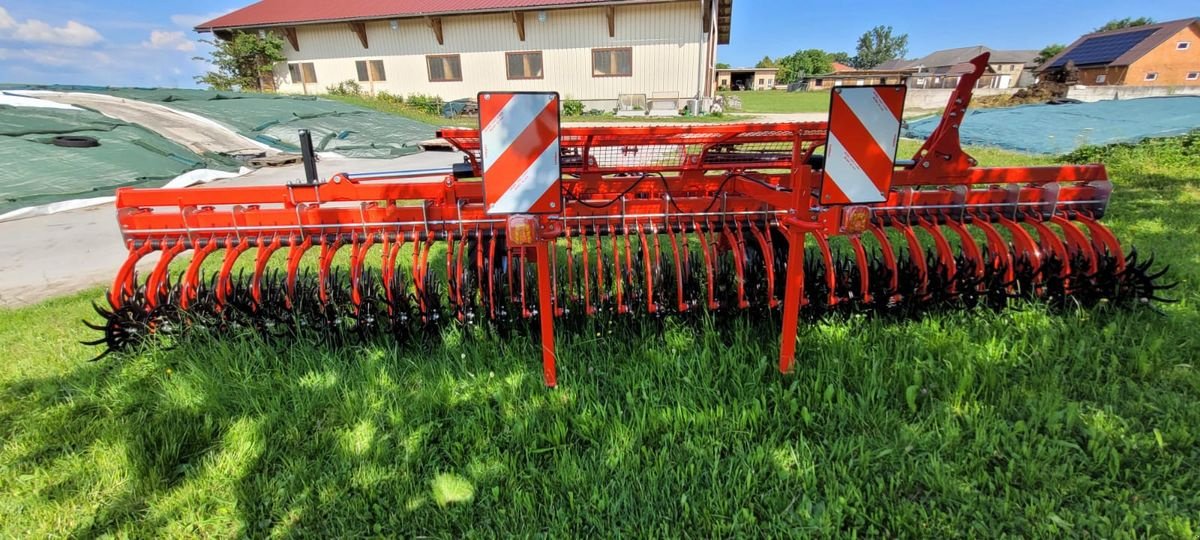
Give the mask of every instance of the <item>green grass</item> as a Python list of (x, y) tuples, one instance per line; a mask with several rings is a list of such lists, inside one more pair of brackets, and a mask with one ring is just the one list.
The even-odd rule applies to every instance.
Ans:
[[(388, 113), (437, 126), (470, 127), (478, 127), (478, 117), (464, 117), (446, 118), (439, 115), (433, 115), (405, 104), (381, 100), (368, 95), (323, 95), (322, 97), (361, 107)], [(712, 123), (746, 121), (745, 116), (735, 115), (673, 116), (665, 117), (621, 117), (610, 113), (606, 114), (562, 116), (562, 123), (599, 122), (640, 124), (683, 123)]]
[(721, 94), (735, 96), (741, 99), (743, 106), (742, 112), (749, 113), (777, 113), (828, 112), (829, 106), (829, 92), (789, 92), (781, 90), (760, 91), (725, 92)]
[[(1200, 154), (1169, 146), (1120, 148), (1095, 155), (1108, 161), (1118, 187), (1106, 221), (1126, 240), (1173, 264), (1178, 304), (1129, 312), (1049, 312), (1027, 304), (1005, 312), (961, 312), (901, 323), (859, 319), (820, 322), (803, 329), (797, 373), (781, 377), (775, 370), (778, 320), (709, 323), (698, 328), (667, 323), (559, 336), (560, 388), (541, 387), (537, 345), (524, 337), (504, 340), (450, 330), (436, 343), (377, 342), (344, 350), (265, 343), (250, 336), (228, 336), (87, 363), (92, 350), (76, 342), (94, 335), (75, 321), (89, 316), (96, 290), (22, 309), (0, 311), (0, 488), (0, 536), (273, 537), (302, 536), (830, 536), (850, 533), (929, 537), (1030, 536), (1195, 538), (1200, 531), (1200, 336)], [(983, 165), (1045, 163), (1053, 160), (975, 148)]]

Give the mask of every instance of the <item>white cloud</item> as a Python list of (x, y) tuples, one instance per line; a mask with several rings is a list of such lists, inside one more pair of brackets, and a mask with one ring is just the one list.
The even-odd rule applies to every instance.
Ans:
[(187, 52), (193, 51), (196, 47), (196, 43), (188, 39), (182, 31), (175, 31), (153, 30), (148, 41), (143, 41), (141, 46), (152, 49), (170, 49)]
[(65, 67), (78, 67), (83, 66), (98, 67), (111, 64), (113, 59), (106, 53), (95, 51), (80, 51), (76, 49), (57, 48), (25, 49), (0, 49), (0, 60), (29, 63), (41, 66), (60, 68)]
[(40, 43), (60, 46), (77, 47), (88, 46), (103, 40), (101, 34), (93, 28), (73, 20), (69, 20), (64, 26), (58, 27), (37, 19), (27, 19), (23, 21), (18, 21), (9, 14), (5, 8), (0, 7), (0, 40), (16, 41), (30, 43)]

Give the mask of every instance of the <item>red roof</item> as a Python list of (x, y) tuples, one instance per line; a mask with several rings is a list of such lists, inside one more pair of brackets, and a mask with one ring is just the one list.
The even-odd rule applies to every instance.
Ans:
[(832, 62), (832, 71), (836, 73), (839, 72), (854, 71), (854, 68), (839, 62)]
[(199, 25), (195, 29), (202, 32), (223, 29), (284, 25), (288, 24), (390, 18), (414, 17), (472, 12), (483, 12), (546, 7), (563, 7), (618, 3), (611, 0), (337, 0), (263, 0)]

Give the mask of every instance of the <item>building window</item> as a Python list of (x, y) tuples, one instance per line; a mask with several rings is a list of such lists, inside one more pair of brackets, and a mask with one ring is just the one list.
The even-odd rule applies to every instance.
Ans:
[(1158, 74), (1157, 72), (1147, 72), (1144, 78), (1145, 81), (1153, 81), (1157, 80)]
[(1102, 84), (1106, 82), (1106, 74), (1098, 74), (1100, 75), (1096, 75), (1095, 80), (1094, 82), (1098, 84)]
[(1186, 76), (1186, 80), (1192, 81), (1196, 80), (1200, 80), (1200, 72), (1189, 72)]
[(462, 81), (462, 77), (460, 56), (456, 54), (454, 55), (432, 55), (426, 56), (429, 82), (436, 82)]
[(759, 86), (765, 86), (765, 79), (763, 78), (759, 78), (758, 81)]
[(313, 63), (290, 63), (288, 66), (290, 77), (293, 84), (305, 84), (316, 83), (317, 79), (315, 73), (315, 68)]
[(367, 61), (356, 61), (356, 66), (358, 81), (363, 82), (379, 82), (386, 81), (386, 77), (383, 62), (382, 60), (371, 60)]
[(543, 70), (542, 53), (540, 52), (511, 52), (506, 54), (507, 78), (511, 80), (528, 79), (543, 79)]
[(632, 48), (612, 48), (608, 49), (592, 49), (593, 77), (625, 77), (632, 76)]
[(1188, 50), (1190, 47), (1190, 42), (1184, 41), (1182, 41), (1177, 43), (1177, 47), (1176, 45), (1177, 50)]

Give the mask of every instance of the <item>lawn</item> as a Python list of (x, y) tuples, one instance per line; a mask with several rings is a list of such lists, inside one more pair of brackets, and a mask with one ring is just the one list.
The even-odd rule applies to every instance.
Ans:
[[(438, 115), (434, 115), (405, 104), (381, 100), (368, 95), (324, 95), (323, 97), (357, 106), (393, 114), (437, 126), (470, 127), (478, 127), (478, 117), (462, 117), (448, 118)], [(629, 117), (621, 117), (611, 113), (606, 114), (568, 115), (562, 117), (561, 122), (565, 124), (586, 122), (591, 123), (603, 122), (608, 123), (647, 124), (680, 123), (716, 123), (744, 121), (745, 117), (738, 115), (716, 115), (651, 117), (647, 116)]]
[[(1200, 153), (1194, 137), (1190, 146), (1178, 141), (1081, 154), (1109, 162), (1117, 187), (1107, 221), (1123, 239), (1173, 265), (1178, 303), (1151, 310), (1050, 313), (1038, 305), (945, 314), (907, 322), (856, 319), (816, 322), (802, 331), (797, 373), (783, 377), (775, 371), (778, 321), (708, 321), (695, 327), (667, 322), (559, 336), (559, 389), (542, 387), (536, 344), (525, 338), (499, 339), (448, 329), (436, 343), (376, 342), (344, 349), (270, 343), (242, 334), (215, 341), (195, 340), (89, 363), (93, 350), (77, 342), (95, 336), (77, 321), (89, 317), (99, 289), (0, 314), (0, 337), (6, 357), (0, 372), (0, 537), (117, 536), (155, 537), (422, 536), (825, 536), (849, 534), (934, 537), (1030, 536), (1195, 538), (1200, 532), (1200, 335)], [(974, 152), (984, 166), (1052, 161), (993, 150)]]
[(815, 112), (826, 113), (829, 109), (829, 92), (790, 92), (778, 90), (725, 92), (722, 95), (735, 96), (741, 99), (743, 106), (742, 112), (749, 113), (794, 113)]

